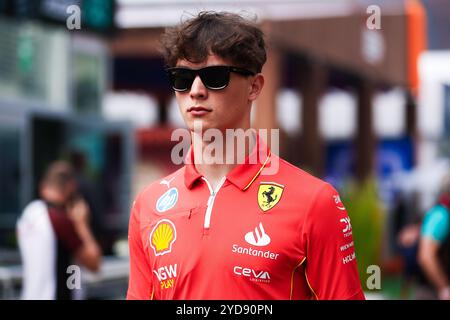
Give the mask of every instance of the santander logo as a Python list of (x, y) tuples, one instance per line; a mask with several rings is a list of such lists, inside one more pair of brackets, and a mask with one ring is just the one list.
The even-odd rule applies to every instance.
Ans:
[(254, 231), (252, 231), (248, 232), (245, 236), (245, 241), (250, 244), (255, 246), (259, 246), (260, 247), (268, 245), (271, 241), (271, 239), (268, 234), (266, 234), (263, 226), (261, 222), (260, 222), (259, 226), (254, 229)]

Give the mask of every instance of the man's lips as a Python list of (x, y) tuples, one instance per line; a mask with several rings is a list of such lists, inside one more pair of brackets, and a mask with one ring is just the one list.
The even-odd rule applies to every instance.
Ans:
[(213, 111), (205, 107), (201, 106), (193, 106), (187, 109), (189, 110), (187, 110), (188, 112), (195, 111), (209, 111), (207, 112)]
[(187, 111), (192, 114), (198, 116), (204, 115), (212, 111), (211, 109), (208, 109), (202, 106), (195, 106), (188, 108), (188, 110)]

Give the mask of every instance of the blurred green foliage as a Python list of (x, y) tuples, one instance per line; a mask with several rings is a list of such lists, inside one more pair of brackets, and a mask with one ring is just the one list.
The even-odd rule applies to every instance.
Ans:
[(385, 212), (381, 201), (378, 196), (376, 180), (372, 177), (363, 182), (350, 181), (345, 184), (344, 188), (341, 192), (341, 198), (346, 208), (351, 221), (353, 236), (360, 279), (364, 290), (367, 290), (366, 282), (370, 274), (367, 274), (367, 267), (371, 265), (377, 265), (381, 267), (381, 256), (383, 232)]

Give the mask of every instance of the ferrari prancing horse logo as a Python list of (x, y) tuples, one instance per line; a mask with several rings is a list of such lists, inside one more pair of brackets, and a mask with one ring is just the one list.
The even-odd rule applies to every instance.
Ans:
[(259, 206), (264, 212), (269, 210), (275, 206), (280, 200), (285, 186), (270, 182), (264, 182), (259, 186), (258, 195), (258, 202)]

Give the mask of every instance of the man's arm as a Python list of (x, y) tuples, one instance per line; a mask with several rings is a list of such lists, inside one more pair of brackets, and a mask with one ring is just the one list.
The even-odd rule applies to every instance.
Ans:
[(69, 210), (69, 215), (74, 225), (75, 230), (82, 242), (81, 246), (76, 250), (75, 255), (76, 259), (84, 266), (90, 270), (96, 272), (100, 268), (102, 253), (100, 247), (91, 232), (89, 225), (89, 209), (86, 203), (82, 200), (78, 200)]
[(81, 247), (77, 250), (75, 255), (77, 260), (83, 265), (90, 270), (95, 272), (98, 271), (101, 263), (101, 250), (90, 230), (88, 225), (84, 223), (75, 224), (75, 228), (83, 243)]
[(304, 225), (303, 236), (305, 240), (306, 262), (305, 277), (315, 298), (319, 300), (365, 300), (364, 294), (361, 285), (356, 262), (356, 258), (350, 220), (336, 190), (328, 184), (320, 189), (310, 208)]
[(438, 252), (442, 243), (448, 235), (450, 227), (449, 215), (446, 208), (442, 206), (435, 206), (426, 214), (423, 222), (419, 244), (419, 250), (417, 259), (425, 274), (438, 291), (439, 299), (450, 299), (450, 290), (449, 281), (439, 261)]
[(432, 283), (438, 291), (439, 298), (447, 300), (450, 299), (450, 288), (448, 280), (439, 260), (438, 253), (441, 244), (435, 240), (429, 237), (422, 237), (419, 243), (419, 247), (418, 260), (420, 265), (425, 273), (427, 277)]
[(152, 271), (146, 254), (144, 250), (140, 232), (140, 216), (138, 200), (136, 200), (133, 204), (130, 218), (128, 238), (130, 259), (130, 269), (129, 282), (126, 300), (154, 300), (154, 294), (152, 280)]

